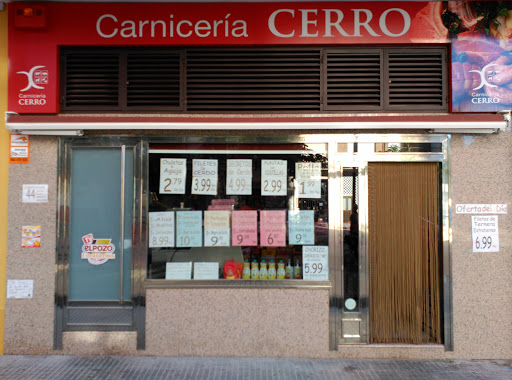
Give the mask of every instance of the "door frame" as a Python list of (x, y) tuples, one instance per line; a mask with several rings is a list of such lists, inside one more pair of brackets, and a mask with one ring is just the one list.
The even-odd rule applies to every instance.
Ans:
[[(453, 317), (451, 251), (451, 199), (450, 166), (450, 135), (397, 134), (375, 135), (341, 135), (336, 138), (335, 145), (344, 144), (349, 148), (342, 152), (336, 150), (334, 155), (336, 172), (335, 179), (330, 185), (330, 192), (338, 198), (330, 203), (337, 206), (332, 215), (336, 218), (335, 270), (331, 308), (336, 311), (331, 328), (330, 347), (336, 350), (341, 345), (368, 344), (368, 314), (369, 310), (368, 297), (368, 188), (367, 174), (369, 162), (436, 162), (440, 164), (440, 183), (442, 235), (440, 245), (442, 252), (442, 284), (443, 308), (442, 317), (444, 346), (446, 351), (453, 351)], [(345, 312), (343, 306), (343, 210), (342, 169), (353, 167), (359, 167), (359, 271), (360, 307), (358, 312)], [(437, 144), (434, 152), (374, 152), (377, 143), (412, 143)], [(350, 334), (343, 334), (343, 322), (350, 326)], [(358, 327), (359, 334), (354, 334)]]
[[(142, 208), (141, 203), (145, 197), (141, 196), (144, 191), (142, 184), (144, 156), (143, 154), (144, 146), (140, 138), (118, 137), (94, 137), (90, 138), (59, 138), (58, 157), (57, 233), (55, 295), (54, 349), (63, 349), (62, 339), (64, 331), (137, 331), (137, 349), (143, 349), (145, 345), (145, 298), (143, 286), (143, 278), (139, 273), (145, 262), (145, 247), (141, 245), (143, 232), (140, 224)], [(71, 194), (70, 190), (71, 178), (71, 151), (77, 148), (83, 148), (87, 149), (104, 148), (120, 149), (122, 158), (121, 169), (124, 174), (125, 158), (124, 153), (126, 149), (133, 149), (133, 180), (132, 235), (131, 280), (131, 301), (124, 301), (120, 298), (119, 302), (94, 301), (70, 302), (68, 296), (69, 273), (70, 221)], [(119, 322), (102, 322), (70, 323), (70, 313), (78, 316), (82, 313), (115, 313), (119, 318)], [(124, 183), (121, 188), (120, 200), (124, 198)], [(123, 209), (121, 210), (120, 223), (124, 223)], [(121, 243), (120, 252), (121, 258), (123, 254), (123, 247)]]

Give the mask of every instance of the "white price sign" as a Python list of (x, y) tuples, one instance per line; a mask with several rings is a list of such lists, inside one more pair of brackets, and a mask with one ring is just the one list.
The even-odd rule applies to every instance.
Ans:
[(321, 281), (329, 279), (328, 256), (328, 246), (303, 246), (303, 254), (302, 252), (303, 260), (303, 280), (316, 280)]
[(149, 212), (149, 247), (174, 247), (175, 243), (174, 237), (175, 235), (175, 222), (174, 211), (167, 212)]
[(160, 175), (159, 194), (185, 194), (186, 166), (186, 159), (180, 159), (162, 158), (160, 162)]
[(230, 229), (230, 211), (204, 211), (204, 246), (230, 246), (230, 240), (231, 236)]
[(297, 198), (321, 198), (321, 162), (296, 162), (295, 165), (295, 172), (297, 187)]
[(287, 161), (283, 160), (261, 160), (261, 196), (287, 196)]
[(239, 159), (241, 160), (227, 159), (226, 178), (226, 195), (252, 195), (252, 159)]
[(499, 243), (498, 220), (498, 215), (489, 215), (487, 216), (472, 216), (472, 230), (473, 252), (499, 252)]
[(214, 159), (193, 159), (192, 194), (200, 195), (217, 195), (218, 171), (218, 160)]

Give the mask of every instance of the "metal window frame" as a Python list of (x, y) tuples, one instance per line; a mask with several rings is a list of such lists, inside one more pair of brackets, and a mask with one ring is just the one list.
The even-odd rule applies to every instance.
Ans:
[[(340, 143), (358, 143), (358, 152), (337, 153), (336, 160), (340, 167), (360, 167), (359, 197), (360, 203), (359, 223), (360, 231), (359, 235), (360, 285), (360, 309), (359, 314), (366, 314), (366, 318), (361, 318), (361, 339), (351, 341), (346, 339), (344, 344), (368, 344), (368, 265), (368, 201), (367, 170), (369, 162), (436, 162), (440, 164), (441, 179), (440, 200), (442, 212), (442, 276), (443, 314), (442, 318), (444, 345), (446, 351), (453, 351), (453, 305), (452, 282), (452, 255), (451, 251), (452, 231), (452, 212), (451, 168), (450, 135), (386, 135), (351, 135), (341, 136), (333, 141), (333, 145)], [(336, 252), (334, 266), (336, 282), (334, 284), (333, 297), (337, 300), (337, 304), (331, 304), (335, 320), (331, 316), (330, 343), (330, 350), (337, 350), (342, 341), (342, 333), (343, 307), (340, 303), (343, 298), (343, 255), (341, 243), (334, 246), (342, 252)], [(442, 152), (427, 153), (423, 152), (401, 152), (391, 153), (374, 151), (374, 143), (442, 143)], [(341, 228), (336, 228), (337, 241), (341, 242), (342, 236)], [(365, 213), (361, 213), (363, 205)], [(339, 224), (340, 215), (337, 215)]]
[[(83, 138), (63, 138), (59, 139), (58, 215), (57, 242), (54, 347), (62, 350), (62, 335), (65, 326), (64, 313), (67, 302), (67, 260), (69, 226), (66, 218), (69, 212), (69, 199), (70, 159), (68, 151), (70, 147), (104, 147), (125, 145), (135, 147), (134, 161), (134, 227), (137, 239), (132, 252), (132, 302), (134, 306), (134, 317), (138, 349), (145, 349), (145, 290), (153, 288), (293, 288), (328, 290), (330, 299), (329, 314), (329, 349), (338, 350), (342, 313), (340, 302), (342, 295), (342, 261), (340, 223), (340, 207), (342, 200), (339, 196), (341, 189), (337, 163), (350, 166), (360, 166), (375, 161), (421, 162), (426, 161), (440, 162), (442, 174), (443, 272), (443, 300), (444, 346), (447, 351), (453, 351), (453, 317), (451, 257), (451, 224), (450, 135), (398, 134), (300, 134), (256, 136), (252, 135), (200, 136), (180, 136), (130, 137), (106, 136)], [(329, 281), (276, 281), (272, 280), (194, 281), (147, 280), (146, 274), (147, 252), (147, 215), (148, 209), (147, 192), (149, 144), (179, 143), (228, 144), (253, 144), (262, 142), (274, 144), (293, 143), (327, 143), (328, 178), (329, 245)], [(406, 142), (442, 143), (442, 153), (377, 153), (373, 148), (376, 142)], [(363, 153), (359, 152), (337, 153), (338, 143), (371, 144), (373, 150)], [(364, 252), (363, 260), (367, 260), (367, 247), (363, 242), (367, 237), (367, 214), (363, 220), (360, 214), (360, 253)], [(104, 327), (96, 329), (101, 331), (117, 329)], [(360, 183), (359, 192), (364, 187)]]

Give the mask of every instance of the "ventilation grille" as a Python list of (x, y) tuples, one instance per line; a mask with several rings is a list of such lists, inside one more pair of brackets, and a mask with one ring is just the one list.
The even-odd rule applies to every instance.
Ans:
[(351, 110), (368, 109), (381, 109), (382, 96), (381, 85), (382, 80), (381, 78), (382, 60), (380, 51), (372, 53), (359, 53), (355, 52), (338, 53), (330, 52), (327, 53), (327, 58), (326, 105), (327, 109)]
[(187, 54), (187, 108), (191, 111), (204, 111), (208, 110), (235, 111), (246, 110), (255, 111), (320, 110), (320, 51), (252, 51), (248, 50), (220, 51), (211, 50), (209, 51), (192, 51)]
[(127, 107), (154, 107), (158, 108), (179, 107), (180, 103), (180, 54), (128, 54), (127, 59)]
[(99, 110), (132, 112), (141, 110), (184, 112), (256, 112), (391, 111), (401, 110), (435, 112), (448, 110), (447, 97), (446, 48), (339, 48), (179, 48), (114, 48), (62, 48), (62, 71), (61, 90), (63, 111), (92, 111)]
[(119, 76), (119, 56), (107, 54), (67, 54), (65, 62), (66, 77), (65, 84), (65, 106), (69, 108), (82, 106), (94, 108), (104, 107), (109, 108), (118, 108)]
[(388, 99), (390, 108), (437, 108), (441, 109), (445, 107), (444, 82), (444, 54), (438, 52), (415, 54), (412, 51), (400, 53), (389, 52), (389, 94)]

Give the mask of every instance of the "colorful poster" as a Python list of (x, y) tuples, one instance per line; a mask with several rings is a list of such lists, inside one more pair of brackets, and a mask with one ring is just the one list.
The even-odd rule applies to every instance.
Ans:
[(261, 196), (287, 196), (287, 160), (261, 160)]
[(329, 279), (328, 256), (328, 246), (304, 246), (302, 255), (303, 267), (303, 280), (318, 280), (320, 281)]
[(296, 192), (298, 198), (321, 198), (321, 162), (295, 162), (295, 170)]
[(35, 226), (22, 226), (22, 248), (39, 248), (41, 243), (41, 228), (40, 224)]
[(232, 211), (232, 246), (257, 246), (258, 244), (257, 233), (258, 229), (257, 218), (257, 211)]
[(202, 247), (202, 211), (176, 211), (176, 247), (180, 248), (185, 247)]
[(175, 218), (174, 211), (170, 211), (166, 212), (149, 212), (149, 247), (174, 247), (175, 243), (174, 239), (175, 231)]
[(314, 210), (290, 210), (288, 213), (289, 217), (288, 221), (289, 231), (289, 245), (298, 245), (313, 244), (315, 243), (314, 228)]
[(160, 162), (160, 177), (159, 194), (185, 194), (186, 172), (187, 171), (186, 164), (186, 159), (162, 158)]
[(86, 259), (92, 265), (101, 265), (105, 263), (109, 260), (115, 260), (115, 246), (110, 238), (95, 238), (91, 232), (90, 234), (83, 236), (82, 239), (83, 244), (82, 246), (81, 259)]
[(264, 247), (286, 247), (286, 210), (269, 210), (267, 211), (260, 211), (260, 245)]
[(218, 171), (218, 160), (214, 159), (193, 159), (192, 188), (192, 194), (201, 195), (217, 195)]
[(226, 195), (252, 195), (252, 159), (228, 159), (226, 162)]
[(450, 1), (444, 3), (444, 18), (451, 20), (448, 29), (452, 38), (452, 109), (456, 112), (493, 112), (501, 110), (510, 110), (512, 106), (512, 8), (508, 2), (488, 1)]
[(223, 247), (230, 246), (230, 211), (204, 211), (204, 247), (213, 246), (218, 246)]

